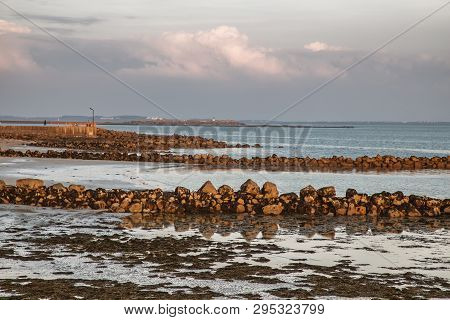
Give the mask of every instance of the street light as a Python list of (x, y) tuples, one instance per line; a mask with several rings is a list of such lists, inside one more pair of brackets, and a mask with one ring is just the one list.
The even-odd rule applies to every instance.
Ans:
[(95, 121), (95, 110), (91, 107), (88, 109), (92, 110), (92, 125), (94, 125)]

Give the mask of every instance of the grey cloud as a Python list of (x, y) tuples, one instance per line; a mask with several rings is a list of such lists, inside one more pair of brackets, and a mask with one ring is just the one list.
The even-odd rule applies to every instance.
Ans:
[(98, 23), (104, 21), (104, 20), (99, 18), (93, 17), (75, 17), (61, 16), (47, 15), (27, 14), (26, 16), (31, 19), (36, 20), (52, 23), (71, 25), (82, 25), (87, 26)]
[[(433, 120), (450, 120), (448, 105), (450, 80), (450, 66), (442, 61), (425, 56), (380, 53), (368, 60), (285, 115), (281, 120), (323, 120), (327, 121), (374, 120), (402, 121)], [(164, 106), (171, 112), (185, 118), (206, 117), (249, 119), (268, 119), (328, 78), (316, 73), (320, 65), (340, 70), (365, 54), (357, 51), (308, 53), (302, 50), (294, 51), (277, 50), (272, 53), (286, 64), (299, 67), (302, 72), (289, 80), (281, 80), (265, 75), (248, 75), (237, 72), (231, 74), (232, 80), (204, 78), (166, 77), (149, 73), (119, 75), (138, 90)], [(61, 45), (42, 36), (30, 45), (33, 58), (42, 70), (40, 74), (25, 77), (21, 74), (4, 76), (0, 72), (0, 114), (32, 115), (37, 114), (57, 115), (64, 114), (84, 114), (87, 105), (94, 104), (99, 113), (111, 115), (129, 113), (147, 116), (164, 116), (145, 101), (101, 72)], [(138, 41), (89, 40), (70, 38), (65, 40), (109, 70), (116, 72), (124, 68), (139, 69), (146, 64), (159, 62), (139, 60), (132, 52), (136, 50), (150, 50), (148, 45)], [(27, 94), (22, 94), (25, 87)]]
[(74, 33), (75, 31), (75, 29), (62, 27), (47, 27), (46, 30), (52, 33), (58, 34), (61, 35), (69, 35)]

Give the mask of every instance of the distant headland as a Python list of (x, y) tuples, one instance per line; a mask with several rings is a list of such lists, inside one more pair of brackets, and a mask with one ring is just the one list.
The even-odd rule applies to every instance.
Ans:
[[(274, 122), (270, 121), (241, 121), (225, 119), (171, 119), (155, 117), (129, 116), (131, 115), (117, 116), (103, 116), (99, 115), (94, 117), (97, 125), (122, 125), (145, 126), (203, 126), (226, 127), (280, 127), (303, 128), (353, 128), (353, 125), (332, 123), (290, 123), (278, 121)], [(84, 116), (39, 117), (24, 117), (0, 116), (0, 124), (22, 124), (26, 125), (37, 124), (41, 124), (54, 125), (71, 122), (88, 122), (92, 121), (92, 117)]]

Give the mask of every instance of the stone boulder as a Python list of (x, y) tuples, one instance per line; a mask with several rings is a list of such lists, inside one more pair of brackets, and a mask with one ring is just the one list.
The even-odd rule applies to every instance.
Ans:
[(279, 203), (280, 204), (268, 205), (267, 205), (262, 208), (264, 215), (279, 215), (282, 213), (283, 209), (283, 205)]
[(0, 180), (0, 190), (2, 190), (6, 187), (6, 183), (2, 180)]
[(93, 208), (96, 209), (105, 209), (106, 207), (106, 203), (104, 201), (100, 200), (98, 202), (97, 200), (94, 204)]
[(217, 194), (217, 190), (211, 182), (211, 181), (208, 180), (202, 185), (198, 191), (199, 192), (203, 193), (212, 194), (214, 195)]
[(293, 193), (286, 193), (279, 196), (279, 200), (283, 202), (284, 203), (288, 204), (292, 202), (294, 202), (298, 200), (298, 198), (297, 194), (292, 192)]
[(236, 213), (241, 214), (239, 213), (244, 213), (245, 211), (245, 206), (242, 204), (237, 204), (236, 207)]
[(58, 183), (56, 184), (55, 184), (49, 187), (51, 188), (51, 189), (59, 191), (65, 191), (66, 189), (66, 188), (63, 184), (59, 183)]
[(218, 192), (219, 194), (224, 195), (229, 195), (234, 193), (233, 187), (232, 189), (230, 186), (226, 185), (221, 185), (223, 186), (219, 187)]
[(16, 186), (30, 189), (36, 189), (40, 187), (44, 186), (44, 182), (42, 180), (38, 179), (20, 179), (16, 181)]
[(449, 214), (450, 216), (450, 205), (445, 205), (447, 206), (444, 206), (442, 212), (445, 214)]
[(131, 213), (141, 213), (143, 208), (142, 203), (138, 202), (137, 203), (133, 203), (128, 209)]
[(177, 188), (176, 186), (175, 193), (179, 196), (189, 195), (190, 194), (190, 190), (184, 187), (182, 187), (178, 186)]
[(85, 186), (79, 185), (71, 185), (67, 188), (71, 191), (74, 190), (78, 192), (79, 193), (83, 192), (85, 190)]
[(264, 196), (264, 198), (271, 199), (277, 198), (279, 195), (279, 193), (277, 187), (274, 183), (270, 182), (265, 182), (262, 189), (262, 192)]
[(336, 214), (336, 215), (343, 216), (347, 214), (348, 204), (346, 200), (347, 199), (337, 198), (333, 200), (332, 201), (332, 205)]
[(328, 187), (324, 187), (317, 190), (317, 194), (321, 197), (329, 198), (332, 197), (336, 196), (336, 191), (334, 186), (326, 186)]
[(347, 188), (346, 194), (346, 198), (351, 198), (358, 194), (358, 192), (354, 189), (349, 188), (348, 190)]
[(318, 195), (316, 189), (312, 186), (310, 185), (300, 190), (300, 199), (307, 203), (312, 203), (316, 200)]
[(248, 179), (245, 183), (241, 185), (241, 189), (240, 187), (241, 192), (253, 195), (257, 195), (260, 193), (260, 189), (257, 183), (250, 179)]

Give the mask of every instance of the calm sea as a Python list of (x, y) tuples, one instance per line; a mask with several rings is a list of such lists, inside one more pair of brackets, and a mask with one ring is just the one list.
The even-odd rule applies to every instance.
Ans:
[[(124, 126), (120, 125), (100, 126), (112, 130), (140, 132), (140, 133), (164, 135), (168, 134), (197, 135), (207, 138), (212, 138), (234, 144), (261, 144), (264, 148), (243, 150), (239, 149), (222, 150), (214, 149), (209, 152), (226, 153), (234, 157), (249, 156), (263, 156), (275, 154), (282, 156), (291, 156), (300, 155), (314, 157), (340, 155), (350, 157), (384, 155), (392, 155), (404, 157), (413, 156), (450, 156), (450, 123), (431, 124), (419, 123), (342, 123), (334, 124), (326, 123), (315, 126), (351, 126), (351, 128), (346, 127), (332, 128), (283, 128), (251, 127), (221, 127), (199, 126), (194, 127), (172, 126)], [(176, 152), (191, 153), (206, 152), (203, 150), (180, 150)]]

